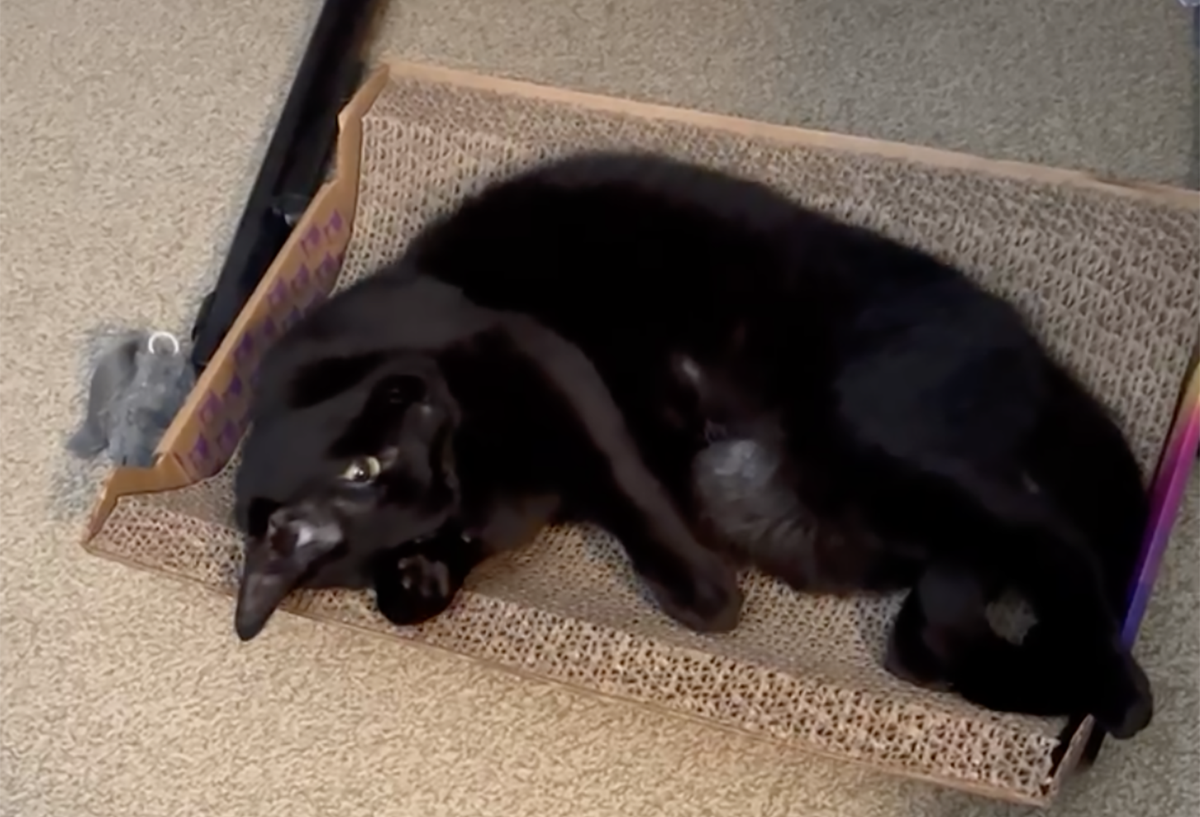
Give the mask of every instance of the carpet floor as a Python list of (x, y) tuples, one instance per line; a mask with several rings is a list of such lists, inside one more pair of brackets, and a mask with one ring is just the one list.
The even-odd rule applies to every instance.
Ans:
[[(0, 815), (15, 817), (357, 815), (574, 817), (719, 814), (824, 817), (999, 817), (1023, 810), (790, 753), (764, 743), (496, 672), (458, 657), (283, 616), (250, 648), (235, 641), (228, 600), (88, 556), (77, 543), (100, 470), (67, 460), (61, 446), (79, 418), (88, 356), (103, 331), (129, 326), (187, 331), (199, 298), (210, 287), (316, 14), (314, 2), (45, 0), (41, 4), (0, 2), (0, 622)], [(1172, 0), (1004, 0), (968, 3), (705, 0), (671, 4), (640, 0), (394, 0), (374, 46), (382, 54), (761, 119), (1091, 170), (1116, 177), (1190, 185), (1196, 177), (1195, 49), (1188, 12)], [(1155, 726), (1130, 744), (1109, 743), (1096, 768), (1075, 780), (1052, 811), (1059, 815), (1180, 817), (1200, 812), (1200, 529), (1200, 485), (1193, 479), (1184, 521), (1193, 536), (1169, 555), (1139, 650), (1159, 692)]]

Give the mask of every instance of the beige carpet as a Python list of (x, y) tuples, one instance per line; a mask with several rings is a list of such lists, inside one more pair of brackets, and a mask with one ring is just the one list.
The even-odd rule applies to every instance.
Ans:
[[(249, 647), (232, 637), (229, 601), (84, 555), (76, 541), (96, 474), (66, 461), (60, 448), (80, 409), (82, 358), (96, 330), (117, 323), (187, 330), (197, 296), (209, 285), (311, 22), (310, 2), (55, 0), (19, 4), (0, 4), (0, 480), (0, 814), (27, 817), (206, 815), (454, 815), (812, 815), (816, 817), (1007, 815), (1022, 811), (783, 752), (773, 746), (482, 669), (462, 659), (284, 616)], [(696, 0), (689, 4), (530, 0), (395, 0), (380, 43), (390, 53), (550, 82), (753, 116), (1164, 181), (1184, 181), (1191, 171), (1194, 115), (1188, 21), (1174, 1), (1083, 0), (941, 3)], [(1160, 695), (1157, 724), (1131, 745), (1109, 744), (1097, 768), (1075, 782), (1055, 811), (1060, 814), (1176, 816), (1200, 811), (1200, 533), (1195, 524), (1200, 489), (1192, 482), (1190, 547), (1170, 553), (1141, 651)]]

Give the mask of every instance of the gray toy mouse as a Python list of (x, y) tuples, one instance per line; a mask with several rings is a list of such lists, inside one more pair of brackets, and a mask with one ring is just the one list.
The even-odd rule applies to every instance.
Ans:
[(77, 455), (90, 460), (105, 450), (115, 465), (148, 467), (153, 464), (155, 448), (186, 399), (195, 381), (195, 376), (178, 339), (167, 332), (139, 332), (127, 333), (103, 353), (95, 368), (89, 389), (87, 409), (83, 425), (67, 443), (68, 450)]

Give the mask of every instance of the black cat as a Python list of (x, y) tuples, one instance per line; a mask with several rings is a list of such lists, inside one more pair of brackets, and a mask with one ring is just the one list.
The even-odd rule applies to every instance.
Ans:
[[(1125, 440), (1105, 409), (1047, 354), (1012, 307), (928, 254), (802, 208), (764, 185), (646, 154), (583, 154), (560, 160), (492, 185), (425, 229), (390, 274), (425, 274), (455, 285), (481, 306), (530, 315), (578, 346), (594, 364), (621, 410), (645, 462), (707, 545), (731, 552), (805, 591), (840, 591), (913, 587), (893, 633), (888, 665), (899, 675), (946, 685), (985, 707), (1043, 714), (1093, 714), (1117, 737), (1133, 735), (1149, 722), (1153, 702), (1146, 677), (1119, 640), (1118, 628), (1148, 512), (1140, 472)], [(982, 615), (988, 600), (1014, 589), (1033, 606), (1038, 622), (1019, 647), (995, 635)], [(815, 519), (827, 533), (813, 538), (799, 533)]]
[(665, 611), (695, 630), (729, 630), (735, 626), (742, 602), (735, 573), (714, 552), (699, 544), (660, 484), (646, 468), (601, 378), (576, 348), (527, 318), (479, 308), (444, 283), (392, 269), (339, 293), (294, 326), (268, 352), (260, 366), (249, 428), (235, 480), (235, 519), (248, 536), (234, 626), (243, 640), (255, 637), (294, 587), (375, 587), (380, 610), (397, 624), (415, 623), (444, 611), (477, 561), (531, 539), (551, 519), (574, 518), (597, 522), (621, 538), (635, 567)]

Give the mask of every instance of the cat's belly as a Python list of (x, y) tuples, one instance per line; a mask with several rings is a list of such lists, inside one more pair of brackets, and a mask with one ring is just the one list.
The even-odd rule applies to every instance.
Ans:
[(698, 454), (693, 463), (693, 478), (697, 495), (708, 521), (717, 533), (734, 546), (750, 555), (768, 544), (798, 549), (798, 541), (810, 530), (808, 516), (795, 494), (780, 478), (780, 461), (769, 448), (753, 439), (734, 439), (714, 442)]
[(784, 464), (774, 447), (755, 438), (739, 438), (713, 442), (693, 459), (693, 486), (709, 531), (753, 565), (803, 591), (839, 593), (859, 591), (881, 591), (907, 586), (913, 573), (907, 559), (899, 559), (870, 534), (837, 520), (815, 519), (784, 473)]

